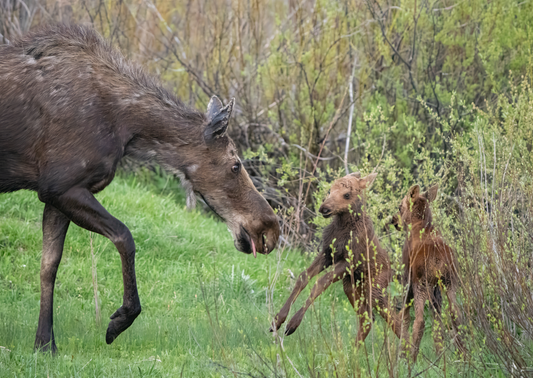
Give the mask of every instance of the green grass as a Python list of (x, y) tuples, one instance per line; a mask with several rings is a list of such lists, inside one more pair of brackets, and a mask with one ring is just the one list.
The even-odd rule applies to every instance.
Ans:
[[(198, 377), (259, 376), (363, 376), (388, 376), (392, 367), (394, 375), (404, 376), (408, 370), (405, 361), (395, 362), (396, 341), (379, 317), (364, 349), (355, 350), (354, 340), (357, 329), (355, 314), (344, 295), (340, 283), (324, 293), (309, 310), (296, 334), (284, 339), (283, 348), (268, 330), (270, 320), (286, 299), (292, 284), (288, 269), (297, 275), (312, 259), (295, 251), (285, 250), (255, 259), (236, 250), (224, 224), (198, 210), (187, 212), (181, 192), (168, 187), (162, 191), (152, 185), (140, 184), (130, 177), (116, 179), (98, 198), (104, 206), (130, 228), (137, 244), (137, 277), (143, 311), (131, 327), (109, 346), (105, 342), (106, 319), (121, 305), (122, 293), (120, 258), (114, 247), (107, 239), (71, 225), (66, 240), (65, 249), (57, 278), (54, 307), (54, 329), (59, 352), (56, 357), (32, 352), (39, 308), (39, 272), (42, 236), (41, 231), (42, 205), (34, 193), (24, 191), (0, 195), (0, 347), (0, 376), (13, 377), (122, 377), (169, 376)], [(442, 376), (442, 373), (499, 376), (499, 370), (481, 372), (460, 362), (450, 350), (433, 368), (423, 357), (412, 373), (423, 372), (421, 376)], [(97, 260), (98, 294), (102, 317), (100, 325), (96, 323), (91, 266), (90, 237)], [(429, 328), (423, 342), (422, 353), (435, 360)], [(307, 288), (293, 308), (298, 309), (309, 293)]]

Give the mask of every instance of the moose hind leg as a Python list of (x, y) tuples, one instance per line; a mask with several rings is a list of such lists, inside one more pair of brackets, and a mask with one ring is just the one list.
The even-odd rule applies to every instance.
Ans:
[(129, 327), (141, 312), (141, 307), (137, 288), (135, 270), (135, 245), (129, 229), (121, 222), (110, 214), (96, 199), (89, 190), (82, 188), (72, 188), (61, 196), (52, 199), (54, 206), (58, 208), (76, 224), (84, 229), (101, 234), (111, 240), (117, 248), (121, 258), (124, 289), (123, 304), (112, 316), (106, 334), (106, 343), (111, 344), (117, 336)]
[(416, 362), (418, 354), (421, 341), (423, 336), (425, 324), (424, 317), (424, 309), (426, 300), (429, 299), (426, 288), (419, 284), (414, 283), (413, 286), (414, 297), (415, 319), (413, 327), (413, 337), (412, 346), (413, 344), (412, 355), (413, 361)]
[(433, 338), (436, 352), (437, 356), (441, 356), (444, 347), (443, 340), (443, 326), (441, 313), (442, 305), (442, 296), (441, 292), (442, 288), (440, 286), (436, 286), (433, 290), (433, 295), (431, 295), (430, 310), (432, 314), (433, 322)]
[(59, 211), (50, 205), (45, 205), (43, 216), (43, 248), (41, 262), (40, 281), (41, 279), (41, 290), (40, 311), (36, 336), (34, 347), (35, 350), (57, 352), (53, 331), (53, 297), (55, 281), (58, 268), (61, 260), (65, 238), (68, 228), (70, 222), (68, 218)]
[(384, 270), (379, 272), (372, 286), (373, 300), (373, 305), (376, 310), (387, 323), (399, 339), (404, 340), (408, 337), (408, 325), (404, 324), (404, 320), (405, 320), (403, 312), (398, 313), (393, 311), (393, 307), (390, 302), (389, 298), (386, 294), (386, 289), (389, 284), (389, 278), (391, 275), (390, 270)]
[(343, 289), (351, 304), (354, 309), (357, 308), (357, 315), (359, 322), (359, 326), (356, 338), (356, 345), (358, 345), (365, 340), (371, 328), (371, 323), (368, 322), (370, 314), (370, 308), (363, 292), (360, 281), (356, 281), (353, 277), (353, 275), (346, 275), (343, 280)]
[(451, 321), (453, 329), (453, 336), (455, 340), (455, 344), (462, 354), (466, 356), (467, 351), (460, 333), (459, 328), (461, 321), (460, 311), (456, 299), (456, 295), (455, 288), (451, 287), (446, 292), (446, 294), (448, 299), (451, 316)]
[(371, 319), (371, 310), (370, 306), (366, 297), (361, 297), (361, 299), (357, 313), (358, 318), (359, 322), (359, 326), (356, 338), (356, 345), (359, 345), (365, 341), (372, 327), (373, 319)]

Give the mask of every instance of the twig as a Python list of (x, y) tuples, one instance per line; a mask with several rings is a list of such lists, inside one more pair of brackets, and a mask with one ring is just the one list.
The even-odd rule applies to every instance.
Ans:
[(84, 370), (84, 369), (92, 360), (92, 358), (80, 369), (79, 373), (80, 372), (83, 370)]
[[(320, 156), (327, 140), (329, 133), (340, 117), (341, 111), (344, 101), (346, 95), (346, 91), (345, 91), (342, 98), (341, 102), (338, 108), (337, 109), (336, 113), (327, 130), (324, 138), (321, 144), (321, 146), (314, 164), (313, 169), (311, 176), (313, 176), (316, 170), (318, 163), (318, 159)], [(312, 180), (309, 180), (306, 191), (305, 195), (303, 198), (304, 204), (309, 192)]]
[(349, 90), (350, 102), (351, 102), (347, 133), (346, 138), (345, 150), (344, 159), (345, 169), (347, 176), (349, 173), (348, 160), (348, 156), (350, 141), (350, 137), (352, 130), (352, 125), (354, 108), (353, 91), (353, 83), (355, 71), (355, 68), (357, 64), (357, 58), (358, 60), (357, 51), (354, 54), (354, 59), (353, 63), (351, 77), (350, 75)]
[(297, 144), (291, 144), (291, 146), (295, 147), (306, 153), (308, 156), (309, 157), (317, 159), (321, 161), (328, 161), (333, 160), (339, 158), (338, 156), (328, 157), (329, 158), (324, 158), (314, 155), (306, 150), (306, 149)]

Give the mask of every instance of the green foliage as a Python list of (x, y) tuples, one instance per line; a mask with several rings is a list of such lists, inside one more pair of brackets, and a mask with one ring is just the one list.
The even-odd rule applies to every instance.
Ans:
[[(164, 190), (148, 187), (131, 178), (118, 178), (97, 198), (115, 215), (131, 228), (137, 244), (137, 272), (143, 312), (133, 325), (110, 346), (105, 345), (104, 338), (107, 322), (96, 323), (91, 273), (90, 242), (92, 237), (97, 263), (99, 303), (104, 316), (112, 313), (121, 303), (122, 289), (119, 257), (110, 241), (72, 225), (67, 236), (65, 252), (58, 274), (54, 305), (55, 333), (60, 351), (56, 358), (32, 353), (39, 303), (39, 264), (41, 247), (40, 226), (42, 206), (33, 193), (21, 192), (1, 196), (0, 207), (0, 289), (0, 371), (2, 376), (181, 376), (224, 376), (238, 372), (248, 372), (254, 376), (296, 377), (307, 372), (329, 376), (349, 374), (378, 376), (385, 372), (389, 363), (381, 363), (377, 351), (384, 347), (393, 357), (396, 352), (393, 335), (379, 318), (365, 346), (377, 354), (365, 357), (363, 350), (355, 351), (354, 339), (357, 328), (356, 317), (339, 284), (318, 298), (295, 335), (284, 339), (283, 348), (268, 330), (269, 322), (286, 298), (293, 283), (288, 270), (297, 274), (310, 262), (299, 254), (281, 251), (254, 259), (235, 250), (224, 225), (196, 211), (186, 212), (184, 202), (176, 199), (174, 182), (162, 183)], [(461, 363), (455, 364), (449, 361), (448, 371), (469, 372)], [(432, 344), (423, 342), (422, 352), (432, 356)], [(399, 363), (395, 374), (406, 375), (406, 367)], [(307, 289), (295, 305), (297, 309), (309, 293)], [(480, 360), (493, 361), (491, 355), (481, 355)], [(426, 369), (423, 361), (419, 369)]]
[[(121, 376), (140, 375), (227, 376), (245, 372), (253, 376), (417, 376), (523, 376), (530, 373), (533, 359), (532, 339), (531, 264), (533, 133), (532, 46), (533, 2), (517, 0), (426, 1), (396, 0), (386, 3), (373, 0), (326, 1), (184, 1), (148, 2), (139, 0), (66, 2), (26, 0), (0, 3), (0, 33), (10, 40), (42, 21), (84, 22), (91, 23), (125, 53), (162, 77), (186, 103), (204, 109), (211, 94), (238, 99), (231, 133), (243, 153), (246, 164), (282, 219), (284, 242), (275, 255), (253, 260), (235, 251), (223, 225), (205, 217), (200, 211), (186, 212), (176, 182), (165, 175), (142, 172), (118, 180), (98, 198), (132, 229), (139, 250), (137, 263), (143, 314), (110, 348), (102, 343), (106, 324), (95, 324), (90, 271), (90, 234), (71, 225), (56, 291), (56, 332), (61, 353), (57, 359), (30, 353), (37, 319), (41, 207), (33, 193), (14, 193), (0, 198), (0, 347), (0, 369), (8, 376)], [(400, 272), (404, 236), (387, 225), (409, 187), (418, 182), (423, 188), (438, 182), (440, 195), (432, 206), (436, 224), (458, 253), (461, 282), (460, 301), (469, 353), (463, 362), (445, 337), (445, 357), (437, 360), (429, 337), (424, 338), (420, 362), (414, 367), (396, 359), (397, 345), (380, 319), (363, 350), (355, 350), (356, 316), (338, 286), (320, 296), (295, 336), (281, 340), (267, 332), (268, 325), (294, 283), (292, 278), (308, 264), (326, 221), (316, 213), (333, 180), (345, 174), (345, 162), (350, 171), (375, 172), (379, 175), (367, 194), (368, 208), (381, 242), (388, 250), (394, 270)], [(99, 298), (103, 314), (111, 314), (120, 304), (120, 260), (109, 241), (92, 235), (97, 256)], [(390, 297), (401, 298), (405, 290), (396, 277), (388, 290)], [(352, 101), (355, 109), (351, 135), (346, 135)], [(304, 245), (306, 254), (292, 253), (286, 248)], [(344, 162), (344, 150), (348, 136), (349, 158)]]

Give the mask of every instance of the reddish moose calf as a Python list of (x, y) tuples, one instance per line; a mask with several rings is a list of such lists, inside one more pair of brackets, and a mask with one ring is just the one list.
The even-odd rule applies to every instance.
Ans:
[(403, 247), (402, 256), (404, 267), (404, 283), (409, 285), (407, 304), (403, 311), (404, 328), (408, 329), (410, 322), (409, 310), (412, 302), (414, 302), (415, 314), (415, 321), (413, 326), (412, 355), (413, 360), (416, 361), (418, 355), (420, 343), (424, 332), (424, 307), (427, 299), (430, 303), (430, 309), (436, 322), (436, 328), (433, 333), (436, 350), (439, 355), (442, 350), (442, 321), (441, 317), (442, 299), (442, 290), (444, 289), (449, 302), (453, 327), (457, 346), (463, 351), (465, 350), (459, 338), (457, 321), (459, 313), (456, 301), (456, 293), (459, 283), (459, 279), (457, 271), (457, 261), (453, 251), (445, 242), (441, 234), (433, 225), (432, 215), (429, 204), (437, 198), (438, 185), (434, 185), (425, 192), (420, 194), (420, 186), (414, 185), (402, 201), (399, 208), (399, 214), (393, 217), (393, 224), (399, 229), (400, 221), (407, 232), (406, 240)]
[(377, 174), (373, 173), (361, 179), (360, 173), (353, 173), (335, 181), (328, 196), (318, 211), (325, 217), (335, 216), (332, 223), (324, 229), (322, 250), (307, 270), (301, 273), (289, 298), (274, 320), (273, 328), (278, 329), (286, 319), (291, 306), (308, 283), (310, 279), (332, 265), (333, 269), (318, 280), (312, 289), (311, 294), (304, 305), (292, 318), (287, 325), (285, 335), (291, 335), (300, 324), (306, 311), (316, 298), (333, 283), (342, 279), (345, 293), (353, 307), (357, 309), (360, 325), (357, 336), (357, 342), (364, 341), (371, 328), (371, 304), (392, 328), (399, 338), (401, 324), (391, 310), (384, 292), (392, 277), (392, 273), (387, 253), (381, 246), (374, 232), (373, 223), (366, 213), (365, 202), (365, 191), (373, 182)]

